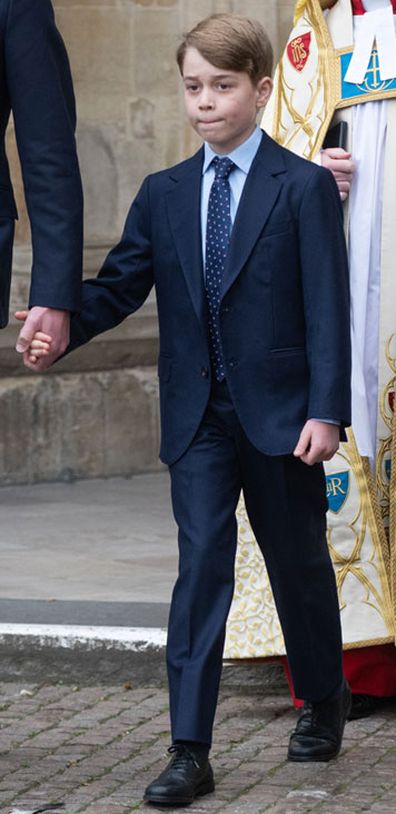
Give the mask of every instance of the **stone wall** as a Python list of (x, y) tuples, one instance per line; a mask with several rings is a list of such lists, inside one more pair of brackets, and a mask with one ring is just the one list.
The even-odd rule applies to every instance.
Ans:
[[(78, 108), (78, 145), (85, 196), (85, 274), (95, 274), (110, 247), (119, 237), (131, 201), (145, 175), (182, 159), (196, 149), (199, 143), (184, 119), (180, 80), (174, 57), (181, 34), (209, 13), (234, 11), (262, 19), (278, 53), (290, 27), (294, 3), (267, 0), (133, 0), (54, 0), (57, 21), (69, 51)], [(105, 335), (56, 366), (52, 372), (41, 378), (25, 372), (13, 349), (18, 327), (12, 321), (8, 330), (0, 332), (0, 484), (61, 478), (126, 474), (157, 467), (158, 426), (155, 366), (157, 346), (157, 327), (153, 297), (140, 312), (109, 335)], [(12, 125), (9, 130), (8, 146), (20, 215), (14, 259), (12, 308), (26, 305), (30, 262), (29, 226), (24, 202)], [(128, 445), (119, 444), (121, 429), (128, 435)], [(33, 459), (23, 464), (22, 450), (28, 450)], [(40, 437), (40, 452), (31, 433)]]

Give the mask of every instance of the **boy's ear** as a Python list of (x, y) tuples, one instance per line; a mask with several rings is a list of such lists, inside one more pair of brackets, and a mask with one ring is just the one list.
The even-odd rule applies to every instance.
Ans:
[(269, 77), (264, 77), (260, 79), (257, 85), (257, 100), (256, 104), (258, 109), (265, 107), (271, 95), (273, 87), (273, 80)]

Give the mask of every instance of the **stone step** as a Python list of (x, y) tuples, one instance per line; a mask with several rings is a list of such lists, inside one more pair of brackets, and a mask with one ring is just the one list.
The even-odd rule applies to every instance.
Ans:
[(1, 419), (0, 452), (0, 485), (31, 483), (43, 481), (71, 481), (75, 479), (118, 476), (128, 476), (135, 473), (158, 471), (161, 467), (158, 459), (159, 443), (159, 413), (157, 371), (155, 367), (136, 367), (122, 369), (69, 373), (48, 376), (4, 377), (0, 379), (0, 411)]

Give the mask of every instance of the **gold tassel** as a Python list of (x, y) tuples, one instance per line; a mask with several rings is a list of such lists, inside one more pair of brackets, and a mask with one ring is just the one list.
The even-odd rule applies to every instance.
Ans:
[(307, 0), (297, 0), (297, 1), (294, 13), (294, 25), (296, 25), (304, 10), (307, 2)]

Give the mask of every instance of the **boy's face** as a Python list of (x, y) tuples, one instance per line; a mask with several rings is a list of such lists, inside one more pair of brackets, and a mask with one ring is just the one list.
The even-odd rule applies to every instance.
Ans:
[(272, 81), (270, 77), (263, 78), (254, 86), (247, 73), (216, 68), (202, 56), (197, 49), (190, 47), (186, 50), (183, 67), (184, 94), (187, 115), (192, 126), (201, 138), (208, 143), (217, 154), (227, 154), (245, 141), (254, 130), (258, 110), (266, 105), (272, 90)]

